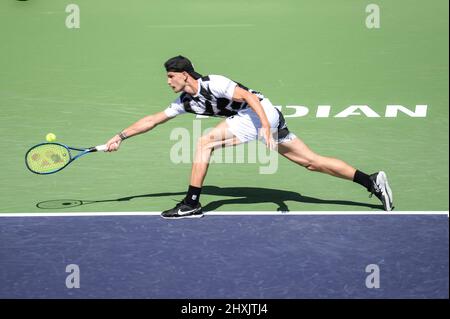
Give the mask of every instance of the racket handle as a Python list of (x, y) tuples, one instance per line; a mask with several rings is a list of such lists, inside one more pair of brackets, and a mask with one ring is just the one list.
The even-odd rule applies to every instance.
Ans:
[(106, 151), (107, 149), (107, 145), (105, 144), (101, 145), (99, 145), (95, 147), (96, 151)]

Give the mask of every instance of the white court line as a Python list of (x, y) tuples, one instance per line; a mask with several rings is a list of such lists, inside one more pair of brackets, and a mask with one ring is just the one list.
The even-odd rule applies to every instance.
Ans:
[[(382, 212), (352, 211), (297, 211), (283, 212), (261, 211), (220, 211), (216, 212), (205, 212), (205, 216), (259, 216), (263, 215), (270, 216), (287, 216), (291, 215), (298, 216), (319, 216), (323, 215), (334, 216), (352, 216), (356, 215), (363, 216), (369, 216), (382, 215), (386, 217), (400, 215), (444, 215), (449, 216), (449, 211), (404, 211)], [(102, 216), (159, 216), (161, 212), (40, 212), (36, 213), (0, 213), (0, 218), (3, 217), (79, 217)]]
[(226, 27), (252, 27), (255, 25), (251, 24), (186, 24), (184, 25), (147, 25), (147, 27), (154, 28), (200, 28), (205, 27), (203, 28)]

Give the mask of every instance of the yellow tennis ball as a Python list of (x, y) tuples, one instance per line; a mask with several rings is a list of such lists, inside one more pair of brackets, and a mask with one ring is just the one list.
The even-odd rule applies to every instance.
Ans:
[(52, 133), (48, 133), (46, 136), (46, 140), (49, 142), (52, 142), (56, 140), (56, 135)]

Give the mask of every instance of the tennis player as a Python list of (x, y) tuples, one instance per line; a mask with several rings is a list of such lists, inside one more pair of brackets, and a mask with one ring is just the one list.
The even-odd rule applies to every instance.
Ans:
[(210, 158), (214, 149), (249, 142), (260, 138), (271, 149), (276, 149), (281, 155), (311, 171), (316, 171), (352, 181), (362, 186), (377, 197), (383, 204), (384, 210), (391, 211), (393, 207), (393, 201), (392, 192), (389, 186), (386, 174), (382, 171), (369, 175), (338, 159), (322, 156), (313, 152), (305, 143), (289, 130), (281, 112), (271, 104), (270, 100), (261, 94), (221, 75), (211, 75), (203, 76), (196, 72), (190, 60), (182, 56), (177, 56), (168, 60), (164, 65), (167, 72), (167, 83), (175, 93), (180, 93), (177, 99), (163, 111), (143, 118), (110, 139), (107, 143), (108, 151), (117, 151), (122, 141), (133, 136), (149, 131), (157, 126), (183, 113), (191, 113), (204, 115), (226, 117), (214, 129), (207, 134), (199, 138), (196, 147), (196, 151), (191, 173), (190, 184), (185, 198), (173, 208), (162, 212), (162, 218), (197, 218), (203, 216), (202, 207), (199, 201), (203, 183), (206, 176)]

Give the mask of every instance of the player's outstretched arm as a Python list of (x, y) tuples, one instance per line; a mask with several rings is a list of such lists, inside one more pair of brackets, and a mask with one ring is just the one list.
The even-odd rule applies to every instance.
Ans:
[(119, 148), (122, 141), (127, 138), (150, 131), (158, 125), (167, 121), (171, 119), (171, 117), (168, 117), (164, 112), (160, 112), (155, 114), (147, 116), (139, 120), (130, 126), (114, 136), (106, 143), (107, 147), (107, 151), (111, 152), (112, 151), (117, 151)]

